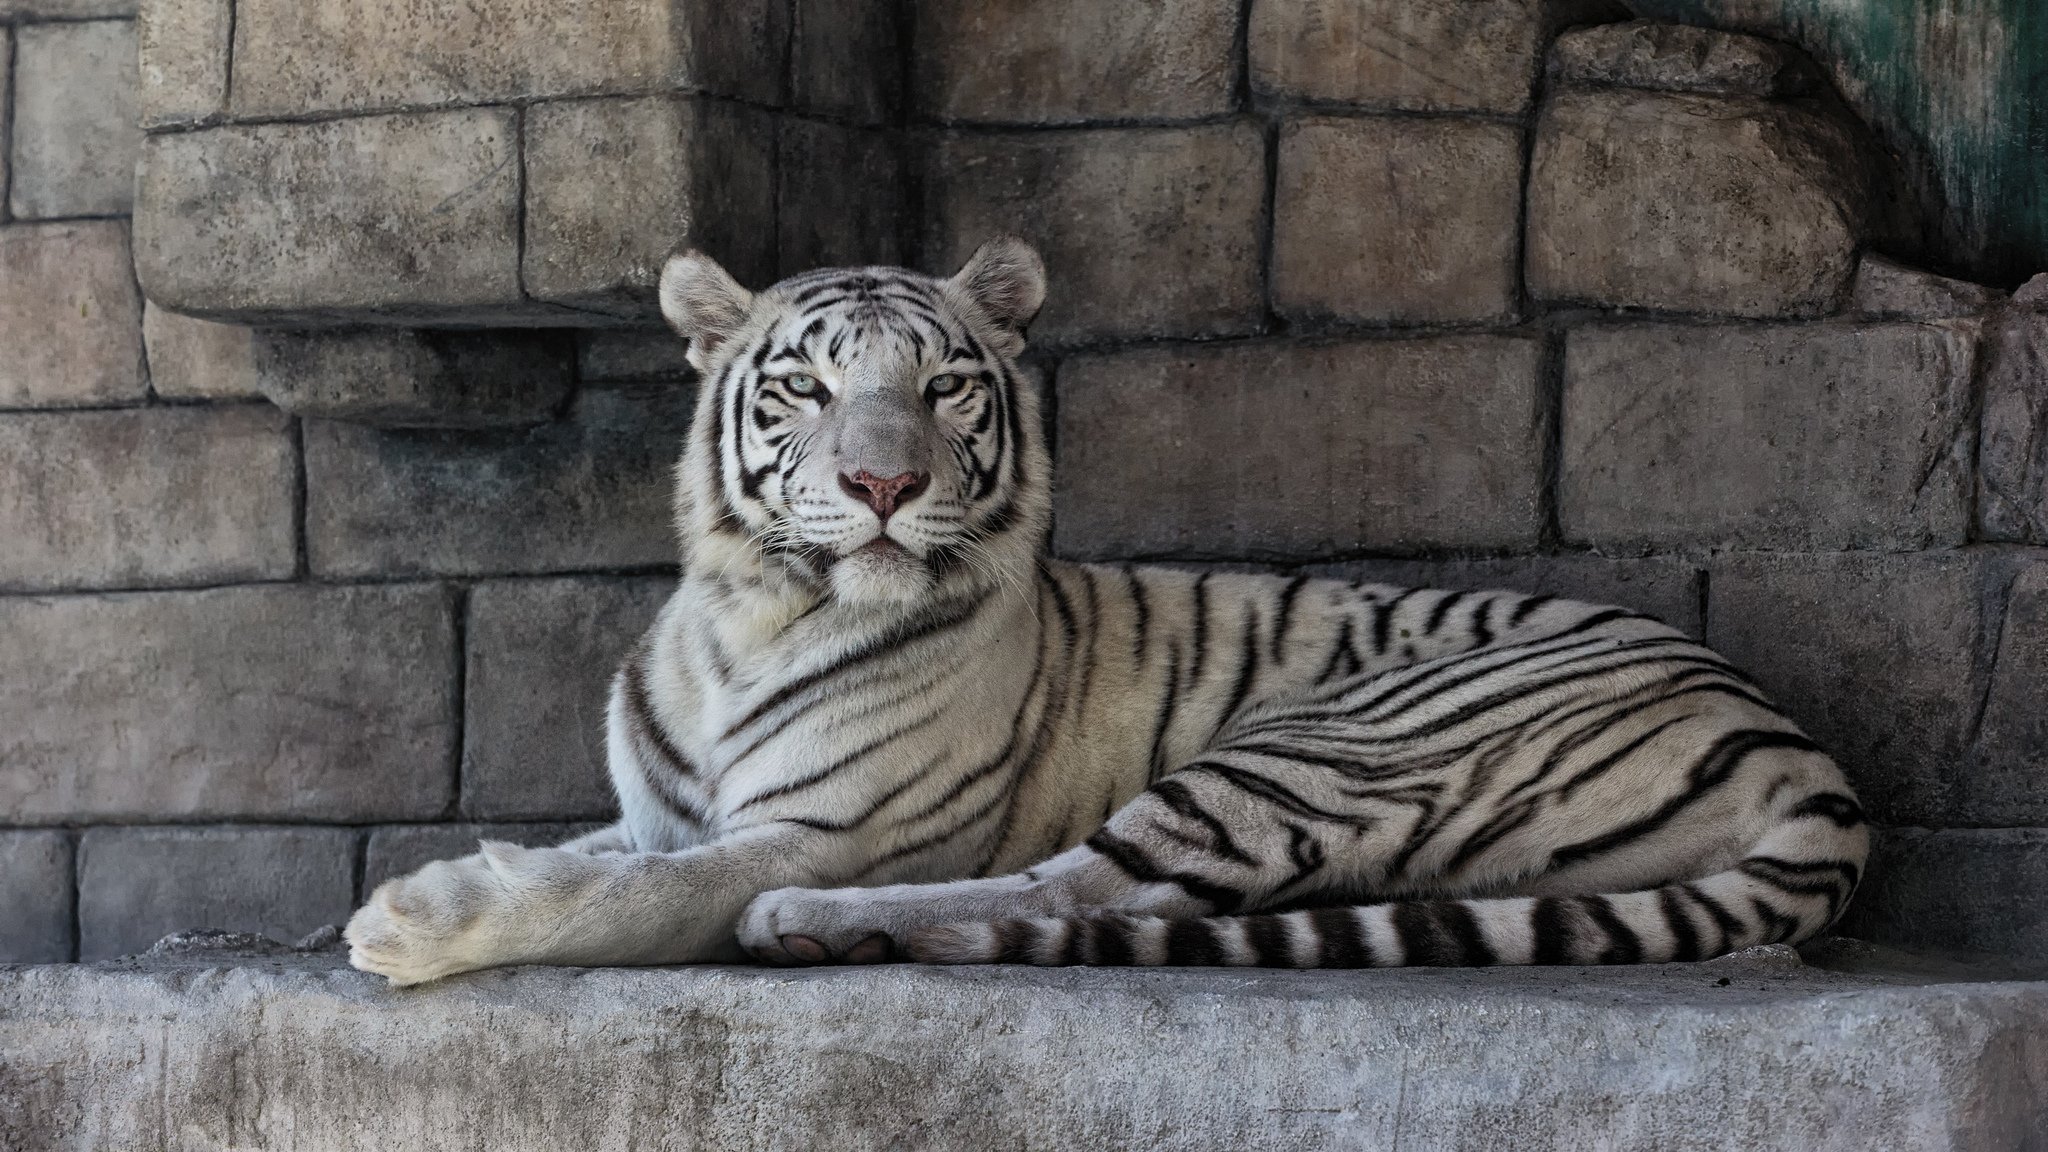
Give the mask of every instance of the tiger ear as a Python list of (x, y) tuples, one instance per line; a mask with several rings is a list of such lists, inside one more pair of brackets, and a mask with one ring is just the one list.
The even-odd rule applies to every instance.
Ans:
[(688, 361), (702, 372), (710, 355), (745, 324), (755, 299), (712, 258), (694, 249), (671, 255), (663, 267), (659, 284), (659, 297), (662, 314), (672, 328), (689, 342)]
[(1027, 243), (1018, 237), (1006, 235), (992, 238), (981, 245), (949, 282), (951, 287), (975, 303), (991, 319), (1015, 339), (1013, 345), (1005, 350), (1012, 355), (1023, 349), (1025, 330), (1041, 309), (1046, 291), (1045, 269), (1039, 254)]

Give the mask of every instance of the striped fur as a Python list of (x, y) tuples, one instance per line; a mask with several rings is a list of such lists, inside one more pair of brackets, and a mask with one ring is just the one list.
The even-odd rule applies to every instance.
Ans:
[[(1631, 611), (1535, 596), (1061, 562), (1045, 557), (1050, 481), (1038, 383), (1013, 360), (1043, 289), (1034, 255), (1014, 241), (992, 243), (952, 281), (891, 269), (826, 270), (749, 295), (704, 261), (671, 271), (663, 293), (705, 382), (676, 490), (685, 574), (674, 597), (616, 677), (609, 713), (609, 761), (624, 816), (617, 829), (559, 851), (490, 847), (463, 875), (381, 893), (350, 928), (359, 964), (407, 980), (516, 960), (626, 964), (732, 958), (735, 947), (777, 964), (881, 959), (1054, 964), (1214, 964), (1304, 967), (1662, 962), (1811, 937), (1838, 917), (1860, 878), (1868, 833), (1843, 775), (1743, 674), (1678, 631)], [(856, 467), (930, 474), (930, 487), (885, 522), (835, 483)], [(470, 936), (418, 944), (388, 926), (452, 900)], [(968, 381), (958, 392), (927, 386), (946, 373)], [(476, 910), (488, 874), (493, 911)], [(797, 372), (829, 387), (807, 396)]]

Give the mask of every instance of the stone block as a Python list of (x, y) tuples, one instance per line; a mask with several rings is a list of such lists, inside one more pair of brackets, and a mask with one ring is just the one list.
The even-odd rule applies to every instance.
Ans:
[(233, 0), (142, 0), (136, 23), (140, 64), (138, 104), (141, 124), (148, 129), (193, 124), (222, 116), (226, 110), (229, 66), (234, 25)]
[(950, 272), (991, 235), (1014, 232), (1037, 245), (1048, 266), (1051, 293), (1031, 335), (1048, 343), (1154, 336), (1224, 335), (1254, 331), (1261, 313), (1259, 232), (1265, 181), (1265, 143), (1260, 128), (1249, 120), (1187, 128), (1129, 128), (942, 135), (928, 154), (924, 177), (927, 224), (923, 251), (933, 267)]
[(54, 20), (78, 20), (99, 18), (132, 16), (136, 14), (137, 0), (0, 0), (0, 21), (56, 19)]
[[(14, 50), (13, 30), (0, 24), (0, 123), (6, 123), (12, 116), (13, 87), (12, 78)], [(0, 190), (6, 189), (11, 178), (9, 147), (4, 137), (0, 137)], [(4, 219), (6, 213), (0, 211), (0, 219)]]
[(1523, 337), (1475, 336), (1331, 343), (1264, 343), (1146, 349), (1069, 358), (1058, 371), (1057, 550), (1073, 557), (1310, 558), (1342, 550), (1415, 551), (1427, 548), (1510, 549), (1534, 546), (1540, 523), (1539, 341)]
[(774, 127), (765, 113), (728, 103), (688, 97), (652, 97), (539, 104), (525, 113), (526, 241), (523, 269), (525, 289), (537, 298), (604, 314), (645, 321), (660, 318), (654, 292), (663, 261), (672, 250), (685, 245), (708, 251), (744, 283), (762, 286), (774, 278)]
[(1502, 589), (1625, 607), (1654, 616), (1697, 637), (1703, 635), (1701, 573), (1691, 562), (1671, 557), (1613, 558), (1591, 555), (1564, 554), (1478, 559), (1414, 560), (1363, 560), (1304, 568), (1314, 575), (1418, 587), (1441, 587), (1479, 591)]
[(1806, 94), (1821, 85), (1818, 71), (1800, 50), (1778, 41), (1690, 25), (1638, 20), (1575, 29), (1560, 35), (1552, 47), (1550, 64), (1554, 82), (1727, 95), (1778, 97)]
[(286, 416), (266, 406), (235, 406), (202, 408), (146, 408), (111, 411), (25, 413), (0, 417), (0, 474), (21, 479), (0, 485), (0, 553), (0, 588), (15, 590), (157, 586), (291, 578), (297, 565), (293, 509), (297, 461)]
[[(897, 66), (908, 51), (904, 42), (905, 20), (895, 0), (793, 0), (790, 16), (790, 106), (861, 124), (877, 125), (894, 122), (903, 105), (903, 69)], [(785, 129), (798, 121), (784, 121)]]
[(1851, 288), (1850, 310), (1868, 316), (1922, 319), (1961, 318), (1982, 314), (1996, 305), (2005, 295), (1996, 289), (1915, 269), (1868, 252), (1861, 257)]
[(686, 361), (687, 343), (665, 327), (648, 329), (591, 329), (577, 333), (577, 370), (579, 379), (585, 383), (662, 380), (689, 381), (694, 379), (694, 371)]
[(1707, 641), (1758, 680), (1781, 707), (1837, 758), (1875, 821), (1892, 824), (1977, 822), (1984, 814), (1967, 778), (1968, 729), (1984, 689), (1976, 659), (1981, 631), (1979, 608), (1986, 576), (1979, 558), (1969, 553), (1851, 554), (1826, 555), (1739, 555), (1720, 558), (1710, 569)]
[(0, 831), (0, 964), (62, 963), (73, 959), (73, 845), (68, 832), (50, 831)]
[(1908, 549), (1961, 543), (1967, 538), (1974, 429), (1969, 407), (1976, 332), (1973, 323), (1930, 323), (1706, 326), (1659, 324), (1584, 327), (1569, 333), (1566, 354), (1559, 495), (1561, 530), (1566, 541), (1624, 551), (1698, 545), (1821, 551), (1849, 548)]
[(688, 427), (692, 392), (671, 387), (643, 390), (587, 389), (576, 396), (565, 419), (526, 431), (489, 434), (386, 430), (337, 422), (308, 421), (304, 430), (307, 482), (307, 545), (313, 572), (322, 577), (350, 578), (426, 574), (478, 575), (648, 567), (674, 563), (675, 547), (670, 528), (671, 473)]
[(2048, 543), (2048, 313), (2014, 309), (1988, 323), (1982, 378), (1983, 410), (1978, 467), (1977, 503), (1980, 535), (1988, 540)]
[(88, 961), (141, 952), (172, 931), (212, 928), (260, 934), (290, 943), (322, 926), (343, 923), (353, 909), (358, 835), (353, 829), (298, 827), (232, 827), (224, 828), (98, 828), (86, 830), (79, 845), (79, 956)]
[(778, 128), (778, 185), (779, 275), (786, 276), (819, 267), (905, 264), (909, 228), (906, 217), (907, 156), (894, 133), (854, 128), (814, 120), (785, 119)]
[(606, 766), (605, 719), (610, 683), (623, 657), (650, 625), (674, 586), (667, 577), (618, 579), (562, 579), (483, 582), (473, 588), (469, 602), (465, 688), (465, 743), (460, 810), (479, 820), (608, 818), (617, 811)]
[(1372, 323), (1437, 323), (1511, 320), (1516, 309), (1523, 154), (1520, 128), (1479, 121), (1399, 118), (1290, 120), (1280, 131), (1273, 228), (1272, 287), (1275, 309), (1292, 320), (1331, 318)]
[(362, 898), (366, 898), (384, 881), (408, 874), (433, 861), (455, 859), (476, 853), (479, 840), (505, 841), (528, 847), (552, 847), (603, 826), (598, 823), (460, 823), (381, 826), (370, 830), (361, 885)]
[(298, 0), (237, 0), (235, 18), (233, 113), (245, 118), (444, 105), (493, 104), (547, 97), (702, 89), (772, 105), (782, 99), (782, 51), (788, 32), (786, 0), (656, 0), (623, 4), (606, 0), (503, 0), (489, 5), (439, 0), (366, 0), (341, 6), (306, 4)]
[(476, 318), (478, 312), (519, 306), (519, 166), (514, 111), (475, 109), (301, 123), (219, 127), (147, 137), (137, 184), (135, 264), (148, 297), (163, 306), (213, 319), (280, 325), (379, 315), (388, 319)]
[(1846, 293), (1872, 195), (1851, 127), (1803, 107), (1757, 100), (1621, 90), (1566, 90), (1547, 101), (1538, 121), (1528, 193), (1527, 281), (1531, 295), (1544, 301), (1757, 317), (1815, 317), (1836, 311)]
[(143, 327), (151, 390), (159, 397), (176, 400), (256, 399), (264, 396), (256, 378), (253, 330), (243, 326), (217, 323), (179, 314), (145, 301)]
[(1952, 829), (1895, 828), (1882, 830), (1875, 838), (1865, 880), (1838, 930), (1848, 935), (1901, 948), (1946, 952), (1959, 950), (2034, 960), (2048, 960), (2048, 828)]
[(0, 765), (0, 809), (19, 822), (242, 819), (399, 820), (435, 818), (454, 800), (458, 655), (451, 595), (438, 587), (276, 585), (179, 592), (0, 599)]
[(119, 220), (0, 226), (0, 343), (8, 352), (0, 361), (0, 408), (110, 404), (142, 399), (147, 393), (141, 326), (142, 300), (131, 269), (127, 226)]
[(132, 207), (136, 156), (141, 140), (136, 108), (136, 35), (133, 21), (113, 20), (29, 25), (16, 31), (10, 209), (17, 219), (124, 214)]
[(1962, 784), (1977, 822), (1996, 825), (2048, 825), (2048, 562), (2036, 562), (2022, 569), (2011, 585), (1996, 645), (1989, 691), (1984, 700), (1971, 772)]
[(1543, 49), (1557, 28), (1617, 13), (1618, 5), (1597, 0), (1257, 0), (1251, 4), (1248, 36), (1252, 86), (1262, 96), (1415, 111), (1457, 111), (1518, 114), (1530, 105)]
[(1025, 4), (990, 4), (969, 0), (928, 0), (915, 5), (917, 58), (914, 64), (919, 113), (942, 121), (1045, 124), (1109, 120), (1190, 118), (1219, 115), (1232, 110), (1237, 66), (1234, 47), (1240, 7), (1236, 0), (1137, 0), (1109, 5), (1090, 0), (1062, 0)]
[(482, 428), (521, 427), (546, 421), (564, 404), (573, 386), (573, 336), (563, 331), (462, 331), (371, 328), (321, 331), (261, 331), (253, 342), (258, 385), (273, 403), (294, 414), (394, 427)]

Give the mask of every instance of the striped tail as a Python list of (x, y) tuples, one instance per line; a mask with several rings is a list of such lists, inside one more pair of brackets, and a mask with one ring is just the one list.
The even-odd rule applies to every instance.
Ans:
[(1867, 849), (1867, 830), (1850, 801), (1847, 810), (1813, 813), (1837, 827), (1821, 835), (1814, 820), (1797, 820), (1778, 827), (1734, 868), (1693, 881), (1621, 894), (1415, 901), (1179, 920), (1111, 914), (1073, 918), (1024, 919), (933, 926), (910, 934), (907, 951), (920, 963), (1133, 966), (1242, 966), (1288, 968), (1625, 964), (1701, 960), (1760, 944), (1800, 942), (1817, 934), (1838, 917), (1856, 888)]

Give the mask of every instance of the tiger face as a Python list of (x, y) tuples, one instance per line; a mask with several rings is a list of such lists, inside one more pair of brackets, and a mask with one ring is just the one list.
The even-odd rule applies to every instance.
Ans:
[(661, 309), (672, 327), (690, 342), (688, 357), (702, 381), (692, 438), (679, 479), (679, 518), (687, 552), (717, 551), (720, 564), (758, 564), (764, 573), (806, 583), (847, 603), (914, 603), (940, 592), (1005, 583), (1040, 550), (1048, 516), (1048, 470), (1036, 384), (1016, 367), (1026, 327), (1043, 302), (1045, 273), (1037, 254), (1020, 240), (1001, 238), (983, 245), (956, 275), (946, 280), (896, 268), (827, 269), (796, 276), (755, 294), (744, 289), (710, 258), (691, 251), (670, 258), (660, 280)]

